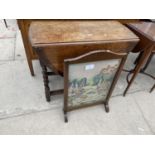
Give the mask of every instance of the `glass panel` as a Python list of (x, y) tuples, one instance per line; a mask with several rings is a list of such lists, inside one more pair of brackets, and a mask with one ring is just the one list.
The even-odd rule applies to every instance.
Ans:
[(116, 72), (120, 64), (120, 59), (115, 59), (113, 60), (99, 61), (86, 63), (72, 64), (69, 65), (69, 75), (68, 98), (68, 106), (71, 107), (81, 106), (87, 104), (91, 104), (102, 101), (105, 101), (106, 98), (111, 85)]

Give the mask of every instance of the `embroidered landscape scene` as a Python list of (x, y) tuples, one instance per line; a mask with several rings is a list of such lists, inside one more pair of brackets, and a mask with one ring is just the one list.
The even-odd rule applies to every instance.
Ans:
[(68, 96), (68, 106), (71, 107), (79, 106), (87, 104), (91, 104), (102, 101), (104, 102), (106, 98), (111, 85), (116, 72), (119, 66), (120, 62), (120, 60), (116, 59), (112, 60), (110, 60), (93, 62), (87, 63), (73, 64), (69, 65), (69, 77)]

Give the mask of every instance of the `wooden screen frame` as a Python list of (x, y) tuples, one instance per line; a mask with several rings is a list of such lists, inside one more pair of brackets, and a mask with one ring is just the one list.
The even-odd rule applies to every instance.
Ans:
[[(123, 69), (124, 64), (127, 58), (128, 53), (115, 53), (109, 50), (95, 50), (97, 51), (92, 51), (83, 55), (79, 56), (75, 58), (69, 59), (65, 59), (64, 62), (64, 110), (64, 114), (65, 122), (68, 122), (67, 113), (67, 112), (81, 108), (88, 107), (100, 104), (104, 104), (106, 112), (109, 112), (109, 107), (108, 103), (113, 91), (115, 86), (117, 82), (121, 72)], [(73, 64), (84, 63), (99, 61), (109, 60), (113, 60), (114, 59), (120, 59), (120, 64), (115, 74), (113, 79), (109, 90), (106, 97), (105, 101), (101, 102), (96, 102), (98, 103), (84, 105), (80, 106), (76, 106), (75, 108), (71, 107), (73, 108), (68, 107), (68, 88), (69, 80), (68, 82), (69, 72), (69, 65)]]

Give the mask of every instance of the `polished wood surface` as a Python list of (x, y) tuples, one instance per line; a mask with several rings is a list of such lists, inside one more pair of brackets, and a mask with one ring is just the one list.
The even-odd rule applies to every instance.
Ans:
[(29, 34), (32, 46), (36, 49), (37, 54), (44, 64), (50, 68), (54, 71), (59, 74), (63, 74), (63, 63), (64, 59), (76, 57), (78, 56), (94, 50), (109, 50), (113, 51), (117, 53), (123, 53), (123, 52), (127, 53), (133, 49), (136, 44), (139, 40), (137, 36), (127, 28), (123, 25), (118, 22), (114, 21), (76, 21), (69, 21), (71, 22), (66, 21), (60, 22), (51, 21), (47, 22), (32, 22), (30, 27)]
[[(18, 21), (19, 28), (20, 28), (23, 40), (24, 45), (27, 58), (28, 63), (30, 70), (32, 76), (34, 76), (34, 72), (32, 62), (33, 60), (38, 59), (38, 57), (36, 53), (37, 52), (34, 52), (29, 41), (28, 33), (29, 27), (31, 23), (31, 22), (36, 21), (45, 21), (47, 20), (39, 19), (20, 19), (16, 20)], [(123, 24), (125, 24), (135, 22), (139, 22), (139, 20), (137, 19), (117, 19), (117, 20), (115, 19), (114, 21), (118, 21)], [(80, 21), (84, 21), (82, 20), (77, 20)], [(52, 19), (51, 21), (53, 21)], [(103, 21), (102, 19), (101, 21)]]
[(149, 22), (141, 22), (137, 23), (132, 23), (127, 25), (134, 29), (138, 32), (142, 34), (148, 38), (153, 41), (155, 41), (155, 23)]
[(144, 64), (146, 63), (154, 49), (155, 49), (155, 23), (149, 22), (143, 22), (139, 23), (134, 23), (126, 25), (138, 36), (139, 36), (140, 40), (140, 41), (137, 45), (134, 50), (136, 52), (141, 52), (140, 56), (135, 67), (133, 71), (133, 75), (128, 83), (128, 85), (124, 93), (124, 97), (125, 96), (131, 86), (138, 74), (141, 70)]
[(116, 21), (81, 21), (65, 21), (67, 22), (61, 21), (47, 21), (43, 22), (32, 22), (30, 27), (29, 34), (32, 46), (38, 46), (38, 44), (49, 44), (65, 43), (86, 42), (98, 42), (102, 41), (129, 40), (133, 39), (137, 40), (137, 36), (133, 33), (127, 28), (120, 23)]

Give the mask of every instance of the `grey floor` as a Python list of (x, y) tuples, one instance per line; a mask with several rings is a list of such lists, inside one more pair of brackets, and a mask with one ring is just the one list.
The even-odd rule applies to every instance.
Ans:
[[(33, 62), (36, 77), (31, 77), (28, 67), (20, 32), (17, 26), (16, 20), (7, 20), (9, 27), (6, 29), (2, 19), (0, 22), (0, 134), (155, 134), (155, 92), (149, 93), (149, 90), (155, 81), (143, 75), (139, 74), (129, 92), (127, 96), (123, 98), (122, 94), (126, 86), (126, 73), (122, 72), (121, 76), (114, 91), (113, 96), (110, 100), (110, 114), (105, 113), (104, 107), (101, 105), (71, 112), (68, 115), (69, 119), (69, 123), (65, 124), (63, 121), (62, 104), (63, 106), (63, 95), (52, 97), (52, 101), (48, 104), (45, 100), (43, 83), (42, 80), (41, 69), (37, 60)], [(54, 77), (50, 82), (55, 81), (50, 87), (54, 89), (63, 87), (63, 78), (59, 77)], [(125, 68), (130, 69), (134, 67), (133, 62), (137, 55), (135, 54), (130, 54), (126, 63)], [(155, 59), (153, 59), (147, 71), (148, 72), (154, 74)]]

